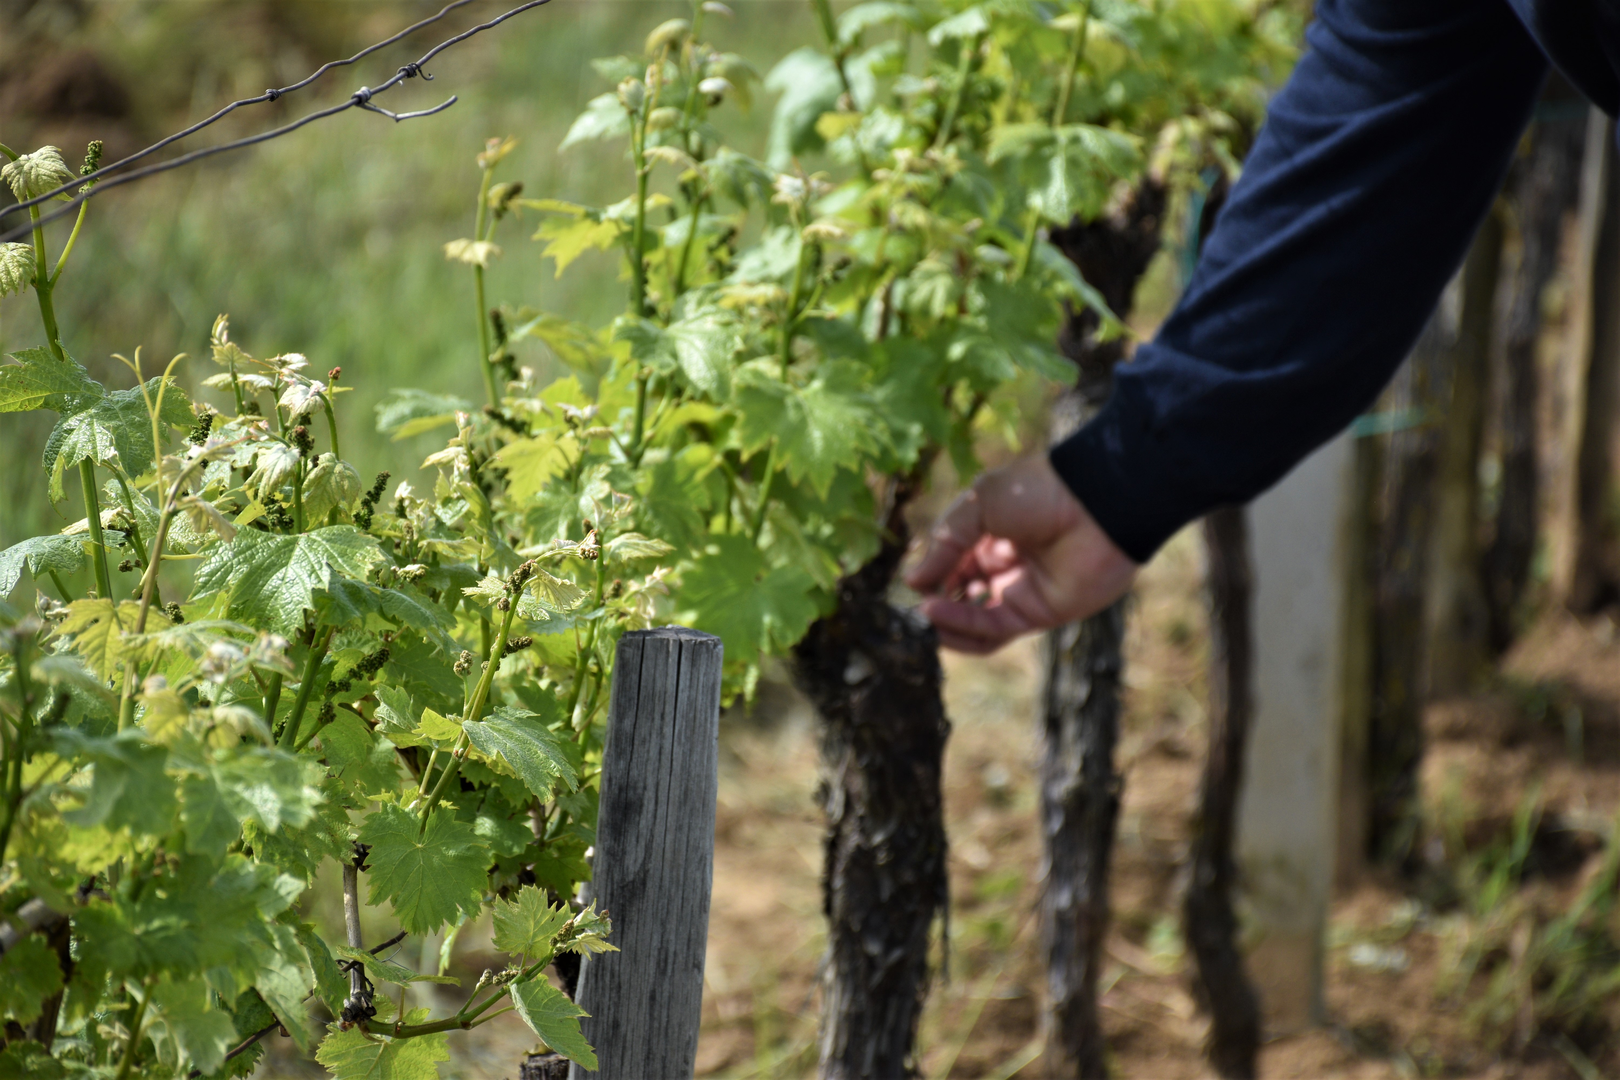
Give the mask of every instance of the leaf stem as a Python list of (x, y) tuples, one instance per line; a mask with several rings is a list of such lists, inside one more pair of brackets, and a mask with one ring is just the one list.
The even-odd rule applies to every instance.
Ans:
[(275, 716), (283, 686), (283, 673), (275, 672), (270, 676), (269, 685), (266, 691), (264, 702), (264, 717), (266, 728), (273, 730)]
[[(463, 724), (479, 719), (496, 671), (504, 655), (509, 633), (515, 617), (521, 590), (512, 597), (488, 654), (481, 676), (465, 706), (462, 718)], [(461, 757), (466, 751), (468, 739), (464, 729), (454, 742), (449, 760), (444, 767), (422, 810), (419, 836), (424, 835), (431, 813), (444, 794), (453, 776), (458, 773)], [(425, 769), (423, 777), (424, 788), (430, 772)]]
[(105, 540), (100, 519), (100, 509), (93, 461), (87, 458), (80, 461), (79, 465), (82, 493), (86, 511), (86, 517), (93, 545), (92, 553), (98, 590), (103, 598), (112, 599), (112, 591)]
[(121, 471), (115, 471), (115, 478), (120, 488), (125, 509), (129, 515), (131, 524), (128, 534), (133, 545), (138, 559), (143, 565), (149, 562), (148, 554), (140, 534), (138, 520), (136, 516), (133, 492)]
[[(480, 364), (489, 403), (492, 407), (500, 407), (500, 394), (491, 357), (488, 320), (485, 302), (484, 267), (473, 264)], [(493, 165), (484, 169), (479, 192), (474, 234), (475, 241), (484, 240), (485, 223), (488, 212), (488, 197), (492, 181)]]
[[(646, 222), (646, 209), (650, 171), (645, 159), (646, 123), (645, 116), (632, 116), (632, 151), (637, 183), (636, 201), (631, 240), (631, 314), (638, 316), (646, 315), (646, 271), (643, 248)], [(649, 89), (648, 102), (655, 100), (655, 92)]]
[(138, 1051), (148, 1003), (150, 997), (149, 982), (143, 983), (141, 996), (137, 1003), (123, 1057), (115, 1080), (126, 1080), (131, 1074)]
[(1041, 216), (1038, 208), (1030, 207), (1029, 218), (1024, 237), (1022, 254), (1015, 272), (1014, 281), (1022, 280), (1028, 273), (1032, 266), (1035, 249), (1038, 239), (1038, 230)]
[(300, 686), (286, 724), (278, 740), (278, 745), (283, 749), (293, 749), (297, 743), (297, 735), (321, 665), (325, 658), (337, 628), (333, 627), (328, 629), (318, 646), (312, 642), (302, 675)]
[(760, 482), (760, 491), (753, 521), (751, 525), (750, 538), (757, 546), (764, 527), (776, 470), (775, 466), (778, 442), (773, 439), (766, 461), (764, 473)]
[(334, 410), (330, 396), (323, 395), (323, 406), (328, 425), (329, 437), (334, 457), (341, 459), (338, 430), (335, 419)]
[(947, 109), (934, 143), (935, 150), (942, 149), (948, 144), (958, 115), (965, 90), (972, 61), (980, 46), (983, 34), (974, 36), (971, 45), (963, 44), (960, 48), (957, 70), (957, 81), (947, 105)]
[(1071, 47), (1069, 62), (1065, 69), (1058, 99), (1054, 107), (1051, 123), (1053, 127), (1060, 127), (1064, 125), (1075, 78), (1083, 58), (1087, 34), (1094, 0), (1088, 0), (1076, 28)]
[(636, 389), (636, 397), (633, 426), (631, 452), (630, 456), (633, 464), (639, 464), (643, 451), (648, 383), (650, 375), (644, 367), (637, 376)]
[(57, 261), (49, 280), (53, 287), (62, 274), (65, 264), (74, 248), (86, 216), (89, 205), (88, 200), (80, 204), (80, 208), (70, 235)]

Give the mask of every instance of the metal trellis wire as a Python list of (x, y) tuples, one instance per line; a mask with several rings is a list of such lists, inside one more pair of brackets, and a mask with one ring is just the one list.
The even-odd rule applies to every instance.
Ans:
[(209, 117), (124, 158), (52, 190), (0, 210), (0, 220), (13, 213), (23, 211), (67, 193), (73, 187), (80, 186), (79, 193), (58, 208), (0, 234), (0, 243), (20, 240), (39, 227), (75, 212), (83, 202), (103, 191), (196, 162), (204, 158), (270, 141), (324, 118), (356, 107), (400, 121), (433, 115), (457, 103), (455, 94), (433, 109), (395, 113), (372, 103), (374, 98), (410, 78), (433, 79), (422, 67), (443, 51), (532, 8), (547, 4), (551, 0), (530, 0), (490, 20), (474, 26), (435, 45), (416, 60), (401, 66), (394, 75), (377, 87), (362, 86), (341, 103), (309, 113), (279, 128), (198, 150), (159, 163), (114, 176), (110, 174), (208, 126), (240, 107), (270, 102), (307, 87), (331, 69), (352, 64), (434, 22), (473, 0), (454, 0), (438, 12), (344, 59), (328, 62), (302, 80), (279, 89), (270, 89), (261, 95), (232, 102)]

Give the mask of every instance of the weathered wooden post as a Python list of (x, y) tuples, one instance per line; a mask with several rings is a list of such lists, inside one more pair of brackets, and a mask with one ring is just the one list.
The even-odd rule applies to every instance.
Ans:
[(612, 917), (614, 942), (621, 951), (586, 957), (580, 974), (577, 1001), (590, 1016), (582, 1021), (583, 1033), (596, 1051), (601, 1069), (593, 1074), (573, 1064), (570, 1079), (641, 1080), (692, 1076), (697, 1048), (711, 889), (718, 760), (718, 724), (722, 671), (722, 643), (717, 637), (677, 626), (626, 633), (617, 646), (595, 853), (594, 899)]
[(1242, 884), (1241, 908), (1252, 945), (1247, 959), (1269, 1033), (1295, 1030), (1320, 1020), (1324, 937), (1334, 870), (1341, 728), (1347, 722), (1345, 681), (1352, 613), (1347, 602), (1351, 571), (1354, 458), (1350, 436), (1342, 436), (1315, 452), (1249, 508), (1253, 582), (1254, 709), (1238, 811), (1237, 856)]

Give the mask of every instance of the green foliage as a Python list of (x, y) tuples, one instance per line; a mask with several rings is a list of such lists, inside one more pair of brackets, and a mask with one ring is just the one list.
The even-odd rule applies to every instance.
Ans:
[(553, 1050), (578, 1063), (588, 1070), (595, 1070), (598, 1066), (596, 1056), (581, 1034), (578, 1018), (587, 1015), (570, 999), (542, 977), (512, 985), (510, 992), (512, 1002), (519, 1017)]
[[(368, 480), (337, 445), (348, 382), (293, 353), (257, 359), (215, 322), (195, 404), (176, 365), (152, 378), (135, 355), (130, 386), (102, 386), (65, 353), (52, 299), (61, 269), (41, 243), (0, 249), (0, 293), (34, 290), (45, 341), (0, 363), (0, 412), (54, 411), (43, 463), (54, 500), (83, 499), (83, 521), (0, 551), (0, 592), (33, 580), (32, 615), (0, 603), (0, 899), (7, 912), (34, 898), (71, 917), (72, 977), (37, 934), (0, 958), (0, 1007), (19, 1024), (55, 1008), (59, 1037), (49, 1049), (16, 1040), (0, 1050), (0, 1075), (245, 1075), (259, 1051), (225, 1060), (232, 1046), (275, 1022), (338, 1077), (436, 1077), (448, 1030), (477, 1027), (509, 1004), (548, 1046), (594, 1068), (575, 1007), (543, 970), (555, 954), (610, 951), (608, 919), (574, 900), (589, 877), (615, 644), (624, 632), (679, 619), (724, 638), (728, 695), (749, 690), (765, 657), (789, 651), (836, 596), (837, 581), (877, 553), (896, 493), (914, 490), (942, 456), (971, 474), (975, 435), (1034, 381), (1071, 376), (1053, 343), (1068, 306), (1094, 308), (1106, 334), (1122, 328), (1041, 230), (1095, 213), (1147, 175), (1184, 193), (1211, 163), (1230, 166), (1258, 119), (1261, 86), (1287, 59), (1289, 26), (1236, 0), (1034, 5), (904, 1), (819, 9), (827, 40), (789, 51), (763, 82), (778, 99), (762, 160), (737, 143), (735, 113), (761, 81), (743, 60), (708, 43), (709, 4), (653, 30), (643, 54), (597, 61), (606, 83), (562, 141), (567, 153), (628, 149), (620, 184), (585, 203), (521, 197), (495, 178), (514, 142), (492, 139), (481, 154), (474, 229), (441, 250), (473, 286), (483, 403), (434, 390), (372, 387), (377, 429), (396, 441), (446, 435), (409, 483)], [(365, 899), (414, 936), (463, 926), (492, 906), (496, 946), (510, 957), (446, 1017), (390, 1013), (318, 1031), (308, 1000), (340, 1013), (350, 990), (338, 964), (358, 964), (367, 981), (405, 986), (442, 977), (327, 940), (295, 915), (328, 860), (359, 867)], [(485, 303), (486, 275), (529, 233), (560, 276), (607, 250), (623, 261), (623, 312), (603, 320)], [(48, 147), (8, 164), (4, 178), (20, 196), (72, 178)], [(518, 362), (517, 348), (542, 351), (570, 374), (549, 382)], [(525, 235), (500, 235), (526, 212)]]

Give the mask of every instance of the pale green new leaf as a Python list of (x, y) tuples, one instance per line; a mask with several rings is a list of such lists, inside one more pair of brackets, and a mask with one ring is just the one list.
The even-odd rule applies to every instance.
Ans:
[(518, 599), (518, 615), (532, 621), (548, 621), (554, 616), (565, 615), (579, 608), (591, 594), (572, 581), (554, 576), (542, 569), (536, 568), (522, 595)]
[(465, 723), (464, 729), (472, 746), (486, 757), (501, 759), (533, 794), (543, 799), (549, 798), (559, 781), (572, 790), (577, 786), (577, 776), (561, 744), (561, 737), (545, 725), (537, 714), (504, 705), (495, 709), (485, 720)]
[(326, 585), (329, 572), (360, 580), (384, 558), (376, 540), (353, 527), (340, 524), (292, 536), (242, 529), (233, 542), (212, 548), (196, 573), (193, 598), (223, 593), (229, 598), (223, 615), (289, 636), (302, 627), (304, 611), (315, 609), (314, 591)]
[(508, 954), (537, 958), (551, 954), (553, 938), (573, 915), (566, 905), (549, 906), (543, 889), (526, 885), (519, 890), (514, 900), (496, 900), (493, 911), (493, 942), (496, 948)]
[(24, 565), (37, 582), (50, 571), (74, 573), (84, 565), (84, 542), (76, 536), (48, 535), (29, 538), (0, 552), (0, 598), (7, 596), (16, 585)]
[(370, 1036), (359, 1026), (343, 1032), (335, 1023), (316, 1053), (316, 1060), (328, 1069), (335, 1080), (439, 1080), (438, 1062), (449, 1061), (448, 1036), (443, 1032), (405, 1039)]
[(330, 453), (322, 453), (305, 479), (302, 490), (303, 511), (308, 521), (322, 521), (332, 509), (348, 510), (362, 494), (362, 480), (354, 466)]
[(575, 119), (559, 148), (559, 153), (579, 143), (616, 137), (628, 134), (630, 130), (629, 116), (613, 91), (592, 99), (581, 114)]
[(400, 388), (392, 390), (375, 408), (375, 425), (378, 432), (390, 435), (394, 441), (399, 441), (455, 422), (456, 412), (472, 412), (473, 406), (464, 399), (452, 395), (438, 394), (415, 388)]
[[(11, 363), (0, 365), (0, 413), (26, 411), (43, 408), (64, 412), (76, 411), (105, 393), (104, 388), (89, 377), (87, 371), (74, 360), (61, 361), (46, 347), (34, 347), (10, 354)], [(0, 253), (0, 295), (4, 295), (4, 257)]]
[(625, 228), (617, 221), (590, 217), (571, 218), (554, 217), (544, 220), (534, 234), (533, 239), (548, 241), (541, 256), (555, 259), (557, 277), (561, 277), (567, 266), (588, 250), (607, 250), (625, 234)]
[(591, 1071), (598, 1068), (596, 1056), (581, 1032), (579, 1018), (588, 1015), (542, 976), (527, 982), (511, 986), (510, 994), (518, 1015), (550, 1048)]
[(844, 85), (832, 59), (818, 48), (806, 46), (788, 54), (773, 68), (764, 81), (766, 90), (781, 93), (772, 120), (768, 144), (767, 159), (772, 167), (782, 169), (790, 165), (794, 155), (820, 149), (825, 142), (816, 131), (816, 122), (823, 113), (835, 110)]
[(431, 708), (427, 708), (423, 711), (415, 733), (427, 739), (439, 742), (448, 742), (458, 737), (462, 731), (462, 725), (459, 721), (447, 718)]
[[(28, 154), (23, 154), (0, 169), (0, 176), (10, 187), (18, 202), (26, 201), (73, 181), (75, 176), (63, 161), (59, 147), (46, 145)], [(54, 197), (61, 200), (71, 200), (72, 196), (66, 191)]]
[(0, 245), (0, 298), (22, 290), (33, 282), (36, 270), (35, 252), (32, 246), (24, 243), (8, 242)]
[(604, 545), (602, 557), (611, 561), (628, 561), (646, 558), (658, 558), (671, 553), (674, 549), (670, 544), (660, 540), (649, 538), (639, 533), (629, 532), (614, 537)]
[(420, 818), (398, 805), (383, 803), (367, 818), (360, 830), (360, 841), (370, 846), (369, 902), (374, 905), (386, 900), (391, 904), (404, 929), (412, 933), (428, 933), (463, 917), (473, 917), (480, 911), (490, 858), (488, 848), (479, 840), (470, 825), (457, 821), (450, 811), (437, 810), (420, 836)]

